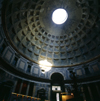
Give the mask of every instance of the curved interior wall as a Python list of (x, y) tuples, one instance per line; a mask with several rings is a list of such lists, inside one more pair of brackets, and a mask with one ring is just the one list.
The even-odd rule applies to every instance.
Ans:
[[(2, 83), (5, 87), (9, 85), (10, 86), (10, 92), (9, 93), (10, 93), (10, 97), (9, 97), (9, 100), (5, 99), (5, 100), (10, 101), (10, 100), (13, 101), (14, 99), (19, 99), (22, 100), (23, 98), (25, 101), (27, 98), (29, 99), (31, 99), (30, 97), (32, 97), (32, 99), (34, 101), (34, 98), (36, 100), (39, 97), (37, 95), (38, 90), (43, 89), (46, 91), (45, 96), (47, 97), (45, 98), (46, 100), (50, 100), (51, 99), (51, 93), (50, 92), (51, 92), (51, 86), (50, 86), (50, 83), (42, 83), (42, 82), (37, 82), (35, 81), (35, 82), (34, 81), (29, 81), (20, 77), (17, 77), (11, 74), (7, 73), (8, 72), (3, 71), (0, 69), (0, 88), (2, 86), (2, 89), (0, 90), (0, 100), (3, 96), (4, 87), (2, 86)], [(87, 100), (88, 101), (89, 100), (90, 101), (91, 100), (91, 101), (95, 101), (96, 100), (96, 101), (99, 101), (99, 97), (100, 97), (99, 95), (100, 95), (99, 91), (100, 91), (100, 80), (98, 80), (96, 81), (94, 80), (94, 81), (89, 81), (89, 82), (80, 82), (80, 83), (77, 83), (79, 91), (81, 93), (81, 97), (84, 97), (82, 98), (83, 100)], [(72, 92), (73, 89), (72, 85), (73, 85), (73, 83), (67, 83), (63, 85), (65, 86), (65, 92), (70, 93)], [(6, 94), (7, 95), (8, 93), (6, 92), (4, 93), (4, 95)], [(30, 87), (32, 87), (32, 90), (30, 91)], [(22, 95), (26, 95), (24, 98)], [(26, 90), (23, 92), (23, 90)], [(17, 94), (20, 94), (20, 95), (17, 95)], [(29, 98), (27, 97), (30, 96)], [(19, 87), (18, 86), (19, 85)], [(18, 88), (16, 89), (16, 88)], [(94, 91), (96, 91), (94, 92)], [(23, 89), (24, 88), (24, 89)], [(5, 90), (6, 91), (6, 90)], [(2, 92), (2, 93), (1, 93)], [(1, 97), (2, 96), (2, 97)], [(81, 101), (82, 101), (82, 100)]]
[[(23, 99), (27, 99), (29, 97), (30, 100), (31, 98), (32, 97), (33, 97), (32, 100), (35, 99), (37, 99), (38, 98), (37, 93), (38, 90), (43, 89), (46, 91), (46, 95), (45, 95), (47, 100), (50, 99), (50, 94), (49, 96), (50, 89), (50, 85), (49, 83), (45, 83), (39, 82), (28, 81), (22, 78), (15, 77), (15, 76), (3, 71), (0, 69), (0, 87), (2, 87), (0, 91), (0, 101), (2, 98), (2, 96), (5, 100), (9, 101), (11, 101), (17, 98), (16, 97), (18, 97), (18, 99), (22, 99), (22, 96), (21, 95), (26, 95), (27, 96)], [(8, 93), (5, 88), (5, 91), (4, 88), (5, 87), (6, 87), (8, 84), (10, 87), (10, 89)], [(5, 96), (6, 96), (7, 99), (5, 99), (4, 95)], [(17, 94), (22, 94), (20, 95), (17, 96)], [(14, 92), (15, 94), (13, 94)]]
[(3, 28), (1, 16), (2, 12), (1, 13), (2, 7), (2, 0), (0, 2), (0, 58), (4, 60), (6, 62), (13, 68), (15, 69), (13, 70), (17, 70), (29, 75), (43, 79), (42, 78), (48, 79), (50, 80), (51, 75), (56, 72), (61, 73), (63, 76), (65, 81), (66, 80), (71, 80), (70, 78), (70, 74), (69, 69), (72, 68), (73, 68), (73, 70), (76, 74), (79, 79), (82, 78), (90, 77), (94, 76), (99, 75), (100, 69), (100, 63), (99, 59), (96, 59), (92, 61), (85, 64), (69, 67), (63, 67), (63, 69), (59, 67), (60, 68), (53, 68), (49, 71), (44, 74), (42, 73), (40, 68), (38, 64), (35, 63), (30, 61), (23, 57), (15, 51), (11, 45), (10, 44), (5, 35), (4, 29)]
[[(0, 57), (6, 62), (13, 68), (16, 70), (16, 69), (29, 75), (33, 75), (32, 76), (41, 78), (50, 79), (51, 75), (56, 72), (60, 73), (64, 76), (64, 80), (68, 80), (70, 79), (69, 74), (70, 74), (69, 72), (69, 68), (73, 68), (73, 71), (77, 73), (76, 74), (79, 78), (83, 78), (85, 77), (98, 75), (100, 71), (100, 59), (97, 59), (86, 64), (82, 65), (75, 66), (71, 67), (63, 67), (63, 69), (59, 67), (60, 68), (53, 68), (49, 71), (44, 74), (42, 73), (40, 68), (38, 64), (34, 63), (31, 62), (26, 59), (18, 54), (17, 53), (11, 46), (7, 40), (4, 35), (4, 31), (3, 30), (2, 25), (0, 25), (0, 55), (1, 53)], [(85, 68), (89, 68), (87, 70), (88, 73), (85, 72)]]

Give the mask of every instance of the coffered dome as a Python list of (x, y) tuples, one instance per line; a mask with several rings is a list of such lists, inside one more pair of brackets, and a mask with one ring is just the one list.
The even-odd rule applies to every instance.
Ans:
[[(46, 60), (51, 63), (53, 67), (71, 66), (80, 64), (85, 63), (99, 57), (100, 53), (100, 27), (99, 29), (100, 23), (100, 7), (99, 5), (100, 1), (98, 0), (47, 0), (7, 0), (7, 4), (5, 5), (5, 9), (2, 17), (4, 22), (3, 26), (5, 30), (6, 36), (13, 47), (16, 51), (26, 58), (33, 62), (39, 63), (39, 61), (47, 59)], [(54, 10), (61, 8), (65, 9), (68, 13), (68, 18), (66, 22), (60, 25), (56, 24), (52, 21), (52, 14)]]

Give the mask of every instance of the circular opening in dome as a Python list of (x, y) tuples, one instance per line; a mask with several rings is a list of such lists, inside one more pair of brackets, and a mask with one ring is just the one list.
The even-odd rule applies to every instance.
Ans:
[(68, 14), (66, 10), (61, 8), (60, 8), (58, 9), (57, 9), (53, 12), (52, 17), (52, 21), (56, 24), (63, 24), (68, 18)]

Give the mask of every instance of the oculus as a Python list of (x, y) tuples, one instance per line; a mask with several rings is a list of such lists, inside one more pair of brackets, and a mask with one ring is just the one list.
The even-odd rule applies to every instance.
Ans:
[(61, 8), (60, 8), (58, 9), (57, 9), (53, 12), (52, 17), (52, 21), (56, 24), (63, 24), (68, 18), (68, 14), (66, 10)]

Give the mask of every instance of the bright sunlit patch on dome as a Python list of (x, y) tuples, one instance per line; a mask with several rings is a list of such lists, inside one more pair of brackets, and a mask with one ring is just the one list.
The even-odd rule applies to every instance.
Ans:
[(58, 9), (57, 9), (53, 12), (52, 17), (53, 22), (56, 24), (63, 24), (68, 18), (68, 14), (66, 10), (61, 8), (60, 8)]
[(46, 60), (41, 60), (43, 61), (39, 61), (39, 65), (41, 68), (41, 70), (44, 70), (46, 72), (50, 70), (52, 66), (52, 64)]

